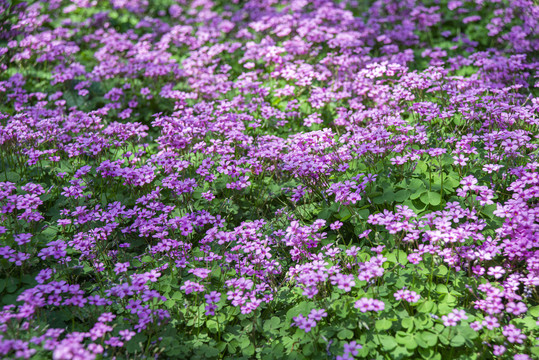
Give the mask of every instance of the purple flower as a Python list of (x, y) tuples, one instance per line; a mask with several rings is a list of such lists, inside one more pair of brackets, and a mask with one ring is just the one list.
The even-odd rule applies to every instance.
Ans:
[(337, 230), (342, 227), (343, 223), (339, 221), (335, 221), (334, 223), (330, 224), (330, 228), (333, 230)]
[(483, 321), (482, 325), (487, 328), (487, 329), (492, 330), (499, 327), (500, 325), (497, 318), (490, 316), (486, 316), (484, 320)]
[(116, 263), (115, 266), (114, 270), (117, 275), (124, 272), (127, 272), (128, 269), (130, 264), (128, 263), (130, 262), (126, 262), (124, 263)]
[(368, 311), (381, 311), (385, 309), (385, 305), (384, 302), (376, 299), (368, 298), (361, 298), (355, 302), (354, 307), (360, 310), (360, 312), (364, 313)]
[(516, 302), (510, 301), (506, 306), (506, 310), (507, 312), (516, 316), (526, 313), (527, 309), (527, 306), (522, 302), (514, 303)]
[(313, 309), (308, 316), (308, 318), (316, 321), (320, 321), (323, 318), (328, 316), (327, 311), (326, 313), (325, 309), (321, 309), (317, 310), (318, 309)]
[(205, 290), (204, 286), (198, 283), (188, 280), (180, 287), (180, 289), (185, 291), (186, 294), (189, 294), (193, 292), (201, 292)]
[(502, 345), (493, 345), (493, 355), (498, 356), (500, 356), (504, 354), (506, 350), (506, 347)]
[(405, 289), (402, 289), (393, 294), (396, 300), (404, 300), (410, 303), (415, 303), (419, 301), (420, 297), (416, 292)]
[(302, 329), (306, 332), (310, 332), (312, 328), (316, 327), (317, 324), (315, 320), (310, 318), (306, 318), (302, 315), (301, 314), (296, 317), (293, 317), (294, 325), (301, 329)]
[(453, 313), (449, 313), (446, 317), (446, 315), (443, 315), (441, 318), (443, 321), (444, 326), (456, 326), (459, 320), (459, 317)]
[(30, 242), (32, 237), (32, 234), (28, 233), (22, 233), (24, 234), (19, 234), (14, 236), (14, 239), (17, 244), (21, 246)]
[(502, 332), (503, 334), (510, 343), (516, 343), (521, 344), (527, 339), (526, 335), (522, 334), (521, 330), (517, 328), (512, 324), (503, 327)]
[(500, 279), (505, 274), (505, 270), (500, 266), (490, 267), (487, 273), (488, 275), (492, 276), (496, 279)]
[(210, 304), (219, 302), (222, 294), (216, 291), (212, 291), (211, 293), (207, 294), (204, 295), (207, 303)]

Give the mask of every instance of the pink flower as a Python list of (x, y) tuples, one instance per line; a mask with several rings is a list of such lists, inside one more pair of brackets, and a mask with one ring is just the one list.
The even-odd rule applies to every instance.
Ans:
[(412, 253), (407, 256), (408, 261), (413, 264), (418, 264), (422, 259), (421, 255), (416, 253)]
[(130, 264), (128, 263), (130, 262), (127, 262), (123, 263), (116, 263), (115, 266), (114, 270), (116, 274), (119, 274), (127, 271)]
[(200, 292), (204, 291), (204, 286), (195, 282), (188, 280), (180, 287), (180, 289), (185, 291), (186, 294), (189, 294), (193, 292)]
[(459, 165), (464, 166), (466, 165), (469, 158), (464, 156), (463, 154), (459, 154), (458, 156), (453, 156), (454, 162), (455, 165)]
[(357, 300), (354, 305), (354, 307), (360, 310), (360, 312), (364, 313), (368, 311), (381, 311), (385, 309), (385, 306), (384, 302), (376, 299), (367, 298), (364, 298)]
[(459, 320), (458, 315), (457, 317), (454, 313), (450, 313), (446, 316), (447, 315), (442, 316), (442, 321), (443, 319), (444, 326), (456, 326)]
[(500, 356), (504, 354), (506, 350), (505, 346), (501, 345), (493, 345), (493, 355), (498, 356)]
[(521, 330), (517, 328), (512, 324), (503, 327), (502, 332), (503, 334), (507, 339), (510, 343), (515, 343), (522, 344), (526, 338), (526, 335), (522, 334)]
[(506, 306), (506, 311), (516, 316), (520, 315), (521, 314), (526, 313), (527, 309), (527, 307), (523, 302), (519, 302), (517, 303), (510, 301)]
[(122, 340), (127, 341), (129, 341), (136, 333), (127, 329), (123, 330), (121, 330), (120, 329), (119, 334), (122, 338)]
[(500, 266), (495, 266), (497, 267), (492, 267), (488, 270), (487, 274), (494, 277), (496, 279), (500, 279), (505, 274), (505, 270)]
[(339, 221), (335, 221), (334, 223), (330, 224), (330, 228), (333, 230), (337, 230), (341, 228), (343, 224), (343, 223)]
[(310, 313), (308, 317), (313, 320), (317, 321), (321, 321), (322, 319), (323, 318), (328, 316), (328, 315), (325, 309), (319, 309), (321, 310), (313, 309)]
[(478, 331), (481, 330), (483, 326), (481, 322), (477, 321), (473, 321), (475, 322), (470, 323), (470, 329), (471, 327), (474, 331)]
[(497, 318), (496, 318), (492, 316), (486, 316), (484, 320), (482, 325), (486, 327), (487, 329), (492, 330), (495, 328), (498, 328), (500, 325)]
[(15, 242), (19, 245), (23, 245), (28, 243), (31, 241), (32, 235), (33, 234), (27, 233), (23, 233), (21, 234), (15, 235), (14, 238)]
[(213, 201), (211, 200), (215, 199), (215, 195), (210, 191), (206, 191), (208, 192), (201, 193), (201, 196), (208, 201)]
[(315, 320), (310, 318), (306, 318), (302, 315), (301, 314), (296, 317), (293, 317), (294, 325), (301, 329), (303, 329), (306, 333), (311, 331), (312, 328), (316, 327), (317, 324)]
[(454, 309), (452, 310), (452, 314), (453, 314), (457, 317), (459, 321), (462, 320), (467, 320), (468, 318), (465, 311), (463, 310)]
[(421, 297), (420, 295), (413, 291), (411, 291), (406, 289), (402, 289), (393, 294), (396, 300), (402, 300), (406, 301), (410, 303), (415, 303), (419, 301)]

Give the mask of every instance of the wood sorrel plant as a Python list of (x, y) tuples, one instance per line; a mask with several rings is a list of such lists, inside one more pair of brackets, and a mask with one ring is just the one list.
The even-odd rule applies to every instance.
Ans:
[(220, 1), (214, 0), (0, 1), (0, 357), (34, 359), (354, 359), (531, 359), (539, 357), (538, 330), (539, 234), (537, 207), (539, 195), (537, 64), (539, 7), (532, 1), (391, 1)]

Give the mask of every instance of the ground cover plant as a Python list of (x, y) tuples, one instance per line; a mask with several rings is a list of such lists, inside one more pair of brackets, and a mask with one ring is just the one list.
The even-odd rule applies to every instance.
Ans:
[(227, 1), (216, 0), (0, 1), (0, 357), (32, 359), (474, 359), (539, 359), (539, 224), (538, 37), (539, 5), (531, 0)]

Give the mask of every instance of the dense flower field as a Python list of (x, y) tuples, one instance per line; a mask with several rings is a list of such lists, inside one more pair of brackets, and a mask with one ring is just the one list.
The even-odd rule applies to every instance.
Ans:
[(0, 357), (6, 359), (354, 359), (539, 359), (539, 117), (539, 6), (536, 0), (313, 0), (109, 0), (0, 1)]

